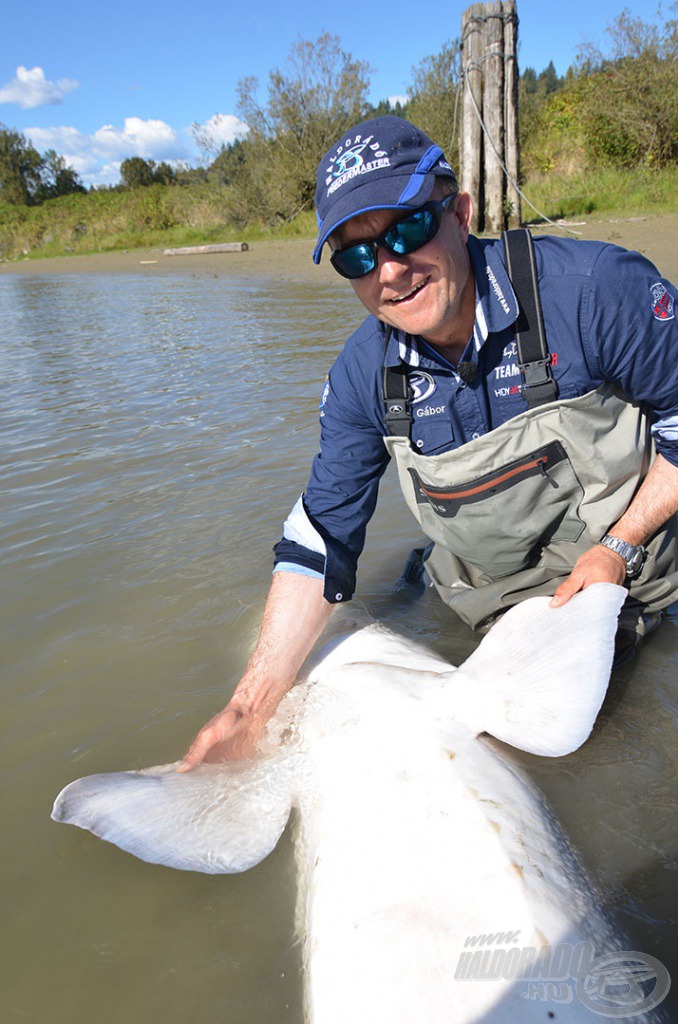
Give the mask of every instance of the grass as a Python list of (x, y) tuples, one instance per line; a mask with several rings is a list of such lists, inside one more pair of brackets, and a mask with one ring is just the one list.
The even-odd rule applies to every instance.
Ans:
[[(650, 169), (628, 170), (602, 169), (565, 177), (554, 173), (536, 175), (524, 184), (522, 190), (530, 201), (547, 217), (554, 219), (601, 214), (630, 216), (655, 212), (678, 212), (678, 165), (659, 170)], [(525, 204), (522, 215), (528, 220), (539, 220), (538, 216)]]
[[(157, 185), (128, 192), (108, 191), (62, 197), (32, 208), (0, 204), (0, 259), (9, 260), (116, 251), (140, 248), (165, 248), (233, 241), (257, 241), (270, 238), (314, 237), (316, 228), (315, 215), (307, 210), (291, 222), (275, 228), (256, 223), (230, 224), (225, 215), (230, 196), (224, 187), (202, 185), (166, 187)], [(555, 172), (532, 175), (523, 186), (523, 192), (540, 211), (551, 219), (569, 218), (594, 214), (631, 216), (644, 213), (678, 212), (678, 165), (661, 170), (600, 170), (566, 176)], [(525, 204), (522, 215), (528, 220), (540, 220)]]
[(254, 223), (235, 225), (226, 219), (227, 196), (223, 188), (203, 186), (167, 187), (155, 185), (128, 192), (108, 191), (62, 197), (35, 207), (23, 207), (0, 203), (0, 259), (8, 260), (116, 251), (140, 248), (163, 248), (233, 241), (254, 241), (272, 237), (311, 237), (315, 232), (315, 217), (310, 211), (277, 229)]

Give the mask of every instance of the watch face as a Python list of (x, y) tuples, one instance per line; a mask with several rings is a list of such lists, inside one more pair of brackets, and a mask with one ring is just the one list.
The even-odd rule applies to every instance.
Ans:
[(627, 559), (627, 577), (633, 579), (637, 579), (641, 574), (646, 558), (646, 549), (642, 546), (638, 546), (633, 550), (633, 554)]
[(600, 542), (619, 554), (624, 559), (627, 569), (627, 577), (633, 579), (639, 576), (645, 561), (646, 555), (645, 549), (642, 545), (634, 546), (624, 541), (606, 534)]

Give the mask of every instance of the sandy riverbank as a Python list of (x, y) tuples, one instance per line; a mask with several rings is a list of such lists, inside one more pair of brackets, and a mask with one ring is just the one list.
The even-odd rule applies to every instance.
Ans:
[[(49, 275), (105, 273), (192, 274), (263, 277), (309, 284), (321, 283), (346, 287), (345, 283), (333, 271), (326, 256), (320, 267), (314, 266), (311, 259), (312, 241), (307, 239), (277, 240), (252, 242), (247, 252), (212, 255), (164, 256), (162, 250), (137, 250), (82, 256), (78, 255), (45, 259), (26, 260), (0, 264), (0, 274), (24, 274)], [(665, 276), (673, 280), (678, 280), (678, 213), (607, 219), (590, 217), (583, 223), (571, 223), (571, 229), (587, 239), (599, 239), (640, 251), (654, 262)], [(559, 229), (539, 226), (533, 233), (565, 234)]]
[(341, 280), (325, 258), (320, 268), (314, 265), (311, 257), (313, 242), (308, 239), (276, 239), (249, 243), (247, 252), (177, 256), (165, 256), (162, 250), (138, 249), (118, 252), (39, 259), (0, 264), (0, 274), (25, 274), (48, 275), (105, 273), (110, 274), (180, 275), (241, 276), (272, 278), (302, 283), (340, 284)]

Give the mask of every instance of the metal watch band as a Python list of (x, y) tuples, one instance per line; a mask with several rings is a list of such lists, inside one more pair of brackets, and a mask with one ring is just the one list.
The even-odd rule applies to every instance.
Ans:
[(632, 579), (638, 578), (642, 570), (647, 555), (646, 550), (642, 545), (635, 546), (618, 538), (605, 533), (598, 543), (614, 551), (622, 557), (626, 564), (626, 572), (627, 578)]

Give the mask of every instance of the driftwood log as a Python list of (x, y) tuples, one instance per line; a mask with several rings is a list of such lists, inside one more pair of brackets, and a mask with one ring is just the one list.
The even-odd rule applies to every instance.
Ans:
[(244, 242), (236, 242), (232, 243), (223, 243), (171, 249), (164, 250), (164, 256), (189, 255), (210, 254), (219, 253), (242, 252), (248, 251), (248, 243)]

